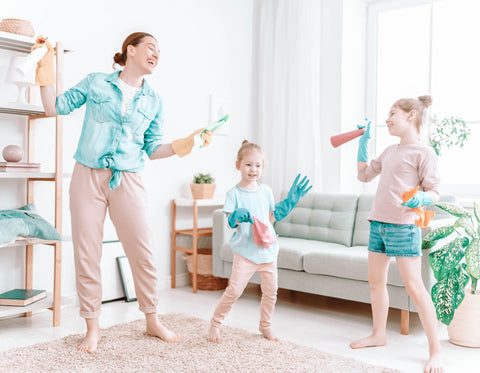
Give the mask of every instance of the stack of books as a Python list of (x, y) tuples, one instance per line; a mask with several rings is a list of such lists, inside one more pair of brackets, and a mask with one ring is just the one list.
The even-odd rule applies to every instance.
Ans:
[(34, 302), (42, 299), (47, 297), (46, 290), (25, 289), (14, 289), (0, 294), (0, 306), (26, 306)]
[(0, 172), (39, 172), (40, 170), (40, 163), (15, 162), (0, 162)]

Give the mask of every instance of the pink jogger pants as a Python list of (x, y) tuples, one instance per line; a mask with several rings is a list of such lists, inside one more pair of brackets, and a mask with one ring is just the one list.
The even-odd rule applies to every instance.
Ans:
[(219, 327), (231, 308), (233, 304), (242, 294), (250, 279), (257, 270), (261, 276), (261, 286), (262, 292), (260, 312), (260, 320), (259, 329), (262, 330), (270, 328), (272, 323), (272, 316), (277, 297), (277, 273), (276, 262), (256, 264), (235, 253), (233, 260), (232, 274), (230, 278), (229, 285), (225, 291), (218, 304), (211, 320), (211, 326)]
[(158, 300), (157, 291), (157, 278), (152, 251), (152, 235), (148, 226), (146, 193), (139, 174), (132, 172), (122, 172), (121, 184), (113, 190), (109, 190), (109, 182), (113, 172), (108, 169), (93, 169), (76, 162), (70, 186), (70, 205), (76, 276), (76, 284), (80, 305), (80, 316), (86, 318), (96, 318), (100, 315), (102, 292), (100, 263), (102, 252), (103, 230), (107, 207), (118, 236), (122, 244), (132, 271), (139, 308), (144, 313), (156, 313)]

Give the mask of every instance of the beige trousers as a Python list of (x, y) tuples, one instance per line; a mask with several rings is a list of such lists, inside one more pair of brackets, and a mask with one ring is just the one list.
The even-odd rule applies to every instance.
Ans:
[(146, 192), (138, 173), (130, 172), (122, 172), (121, 184), (113, 190), (109, 190), (109, 182), (113, 172), (109, 169), (93, 169), (76, 162), (70, 186), (70, 205), (76, 276), (76, 284), (80, 305), (80, 316), (86, 318), (97, 318), (101, 310), (102, 291), (100, 263), (102, 252), (103, 230), (107, 207), (118, 236), (122, 244), (131, 268), (140, 310), (145, 313), (156, 313), (158, 300), (157, 291), (157, 278), (152, 251), (152, 235), (148, 225)]
[(256, 264), (238, 254), (234, 253), (232, 272), (230, 279), (229, 284), (220, 300), (215, 310), (211, 322), (211, 326), (220, 327), (222, 322), (229, 312), (233, 304), (242, 294), (250, 279), (257, 270), (261, 276), (261, 283), (262, 295), (261, 300), (259, 329), (262, 330), (270, 328), (272, 323), (272, 316), (277, 297), (277, 273), (276, 262)]

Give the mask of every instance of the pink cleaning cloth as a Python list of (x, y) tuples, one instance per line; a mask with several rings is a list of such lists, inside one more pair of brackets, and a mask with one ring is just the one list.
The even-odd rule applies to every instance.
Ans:
[(254, 222), (252, 232), (253, 240), (256, 245), (264, 248), (268, 248), (275, 242), (277, 238), (270, 233), (268, 225), (265, 224), (258, 219), (254, 216)]

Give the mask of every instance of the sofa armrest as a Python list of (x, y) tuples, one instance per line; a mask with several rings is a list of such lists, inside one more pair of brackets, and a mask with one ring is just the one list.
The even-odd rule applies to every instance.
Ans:
[(218, 209), (213, 212), (213, 225), (212, 248), (212, 263), (213, 275), (219, 277), (229, 277), (224, 275), (224, 270), (223, 261), (220, 256), (220, 250), (222, 246), (228, 243), (233, 233), (232, 229), (228, 228), (226, 215), (222, 209)]

